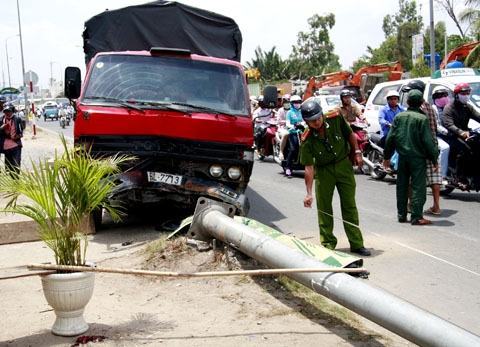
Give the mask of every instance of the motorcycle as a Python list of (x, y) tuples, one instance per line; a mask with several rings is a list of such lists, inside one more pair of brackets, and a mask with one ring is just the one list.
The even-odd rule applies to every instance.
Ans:
[(254, 120), (254, 141), (258, 156), (259, 160), (263, 161), (267, 157), (274, 154), (273, 149), (275, 136), (278, 127), (277, 122), (274, 118), (269, 117), (268, 119), (259, 119), (262, 118), (268, 118), (263, 116), (264, 117), (256, 117)]
[[(290, 146), (288, 138), (281, 157), (280, 155), (281, 147), (281, 143), (282, 139), (278, 130), (274, 139), (273, 153), (274, 161), (281, 166), (284, 171), (286, 170), (286, 159), (288, 156), (290, 150)], [(291, 167), (291, 171), (304, 170), (304, 166), (300, 162), (300, 157), (298, 149), (298, 152), (292, 163)], [(301, 123), (297, 123), (296, 128), (299, 132), (287, 134), (289, 139), (291, 135), (292, 136), (297, 136), (298, 144), (302, 143), (301, 142), (301, 136), (305, 128)]]
[(362, 151), (363, 162), (364, 164), (362, 168), (361, 168), (364, 173), (372, 175), (370, 176), (377, 180), (382, 180), (388, 175), (394, 178), (396, 174), (395, 161), (391, 160), (391, 165), (389, 169), (385, 169), (383, 165), (384, 155), (384, 151), (382, 146), (381, 148), (381, 142), (382, 136), (377, 133), (368, 133), (366, 140), (362, 145), (363, 146)]
[(65, 115), (61, 115), (59, 119), (59, 123), (61, 127), (61, 128), (65, 129), (66, 123), (66, 117)]
[[(480, 128), (470, 131), (470, 136), (465, 140), (460, 139), (460, 142), (463, 144), (464, 150), (459, 153), (455, 162), (456, 167), (449, 166), (447, 172), (446, 183), (441, 191), (442, 195), (448, 195), (455, 189), (459, 189), (463, 191), (469, 191), (473, 190), (477, 192), (480, 191), (480, 167), (478, 164), (480, 161)], [(464, 175), (464, 180), (462, 180), (456, 175), (460, 168)]]

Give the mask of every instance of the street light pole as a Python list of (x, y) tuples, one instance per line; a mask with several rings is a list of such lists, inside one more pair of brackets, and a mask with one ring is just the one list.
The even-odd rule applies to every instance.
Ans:
[(24, 60), (23, 47), (22, 35), (21, 26), (20, 11), (19, 6), (19, 0), (17, 0), (17, 13), (18, 17), (19, 35), (20, 39), (21, 59), (22, 65), (23, 85), (24, 91), (25, 107), (27, 114), (29, 111), (28, 106), (27, 83), (26, 84), (25, 68)]
[(18, 36), (18, 34), (6, 38), (5, 41), (5, 49), (6, 53), (7, 67), (8, 79), (9, 87), (12, 87), (11, 82), (10, 70), (9, 63), (8, 45), (8, 40), (10, 39)]
[(431, 75), (433, 75), (435, 71), (435, 41), (434, 20), (433, 0), (430, 0), (430, 61)]

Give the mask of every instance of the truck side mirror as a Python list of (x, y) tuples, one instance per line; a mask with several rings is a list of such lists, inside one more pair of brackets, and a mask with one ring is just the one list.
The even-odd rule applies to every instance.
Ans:
[(75, 67), (67, 67), (65, 70), (65, 74), (64, 93), (67, 98), (72, 99), (76, 99), (80, 96), (81, 86), (81, 73), (79, 68)]
[(275, 86), (265, 86), (263, 93), (264, 98), (264, 102), (267, 108), (275, 108), (277, 105), (277, 87)]

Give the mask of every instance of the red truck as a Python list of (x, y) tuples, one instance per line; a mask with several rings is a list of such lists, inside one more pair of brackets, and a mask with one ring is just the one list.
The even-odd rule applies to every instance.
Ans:
[[(87, 21), (84, 35), (87, 71), (82, 85), (79, 68), (68, 67), (65, 72), (65, 95), (75, 100), (76, 114), (74, 129), (74, 141), (76, 145), (85, 145), (96, 156), (106, 156), (121, 153), (137, 157), (118, 177), (118, 185), (112, 199), (121, 201), (128, 206), (166, 201), (189, 208), (193, 208), (199, 196), (205, 196), (223, 201), (235, 206), (238, 214), (243, 215), (248, 212), (248, 201), (244, 194), (253, 168), (253, 130), (245, 74), (240, 62), (241, 35), (235, 23), (229, 18), (177, 3), (161, 1), (103, 13)], [(176, 40), (173, 48), (157, 47), (166, 31)], [(187, 25), (170, 27), (185, 22), (195, 27), (195, 20), (199, 21), (197, 31), (189, 33), (183, 30), (193, 30)], [(132, 31), (144, 42), (140, 45), (132, 35)], [(150, 19), (158, 24), (147, 29)], [(202, 39), (195, 38), (195, 45), (188, 41), (196, 35)], [(116, 37), (108, 37), (117, 28)], [(123, 29), (128, 27), (128, 33), (122, 34)], [(99, 35), (104, 41), (100, 44), (98, 40)], [(163, 17), (167, 23), (160, 25)]]

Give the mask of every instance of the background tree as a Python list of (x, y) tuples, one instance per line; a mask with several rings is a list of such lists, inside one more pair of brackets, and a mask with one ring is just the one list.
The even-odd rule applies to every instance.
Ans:
[(260, 76), (261, 80), (266, 81), (273, 81), (285, 79), (288, 79), (287, 70), (286, 71), (287, 64), (276, 51), (276, 47), (274, 46), (268, 51), (263, 51), (261, 47), (257, 47), (255, 51), (255, 58), (252, 59), (252, 61), (246, 63), (247, 68), (257, 68), (260, 72)]
[(424, 63), (418, 63), (413, 66), (410, 72), (410, 74), (411, 78), (424, 77), (428, 77), (431, 75), (431, 71), (429, 66), (428, 66)]
[[(455, 0), (435, 0), (447, 14), (452, 20), (455, 24), (459, 32), (462, 39), (465, 39), (465, 32), (460, 23), (459, 17), (457, 17), (456, 10), (456, 9), (458, 5), (455, 4)], [(465, 2), (469, 2), (468, 0)]]
[(423, 20), (417, 9), (417, 4), (415, 0), (399, 0), (399, 11), (394, 15), (386, 15), (383, 20), (382, 28), (386, 38), (378, 48), (367, 47), (367, 52), (354, 63), (353, 70), (355, 71), (363, 65), (367, 65), (383, 63), (395, 61), (400, 61), (404, 69), (408, 70), (412, 68), (411, 56), (412, 44), (412, 36), (421, 32), (423, 28)]
[(386, 38), (393, 35), (398, 35), (398, 33), (403, 24), (408, 23), (412, 23), (419, 28), (419, 32), (423, 27), (423, 18), (418, 14), (417, 9), (417, 2), (414, 0), (399, 0), (399, 11), (394, 15), (386, 15), (383, 20), (382, 28), (385, 34)]
[[(435, 34), (435, 52), (440, 54), (442, 57), (444, 54), (445, 47), (444, 44), (444, 39), (446, 32), (446, 27), (445, 22), (441, 21), (440, 21), (435, 24), (434, 30)], [(430, 27), (427, 27), (424, 34), (424, 44), (425, 50), (429, 52), (430, 48)]]
[(295, 70), (291, 72), (298, 78), (305, 78), (309, 76), (316, 75), (339, 70), (341, 67), (339, 63), (339, 57), (334, 52), (334, 45), (330, 40), (329, 31), (335, 24), (335, 15), (331, 13), (324, 16), (316, 14), (308, 19), (309, 29), (307, 32), (300, 31), (297, 36), (297, 44), (292, 47), (292, 52), (290, 56), (291, 66)]
[(463, 23), (467, 24), (469, 28), (470, 33), (476, 40), (480, 40), (480, 0), (466, 0), (465, 3), (466, 8), (460, 12), (459, 16), (459, 20)]

